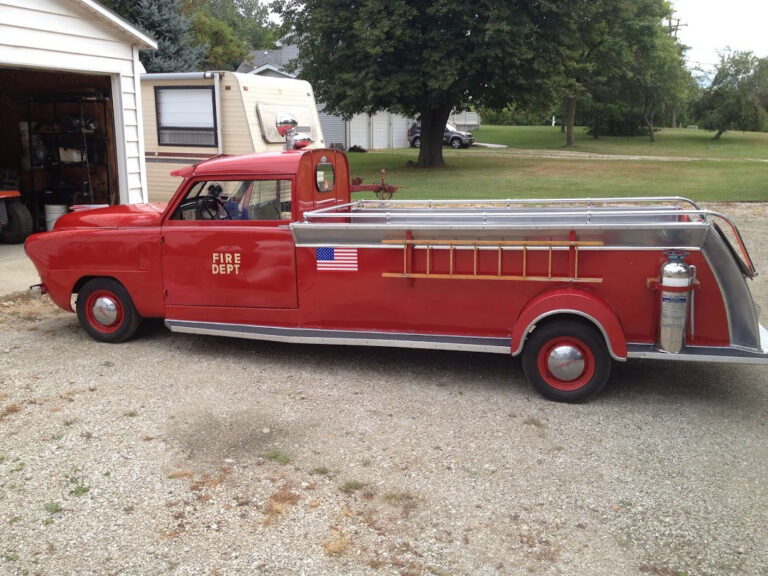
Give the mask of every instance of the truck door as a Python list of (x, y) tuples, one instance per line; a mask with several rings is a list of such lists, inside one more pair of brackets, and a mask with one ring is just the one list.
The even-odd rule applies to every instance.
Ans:
[(254, 308), (297, 308), (295, 245), (288, 225), (292, 216), (292, 192), (295, 182), (291, 177), (277, 178), (234, 180), (202, 180), (193, 182), (165, 222), (163, 228), (163, 273), (167, 305)]

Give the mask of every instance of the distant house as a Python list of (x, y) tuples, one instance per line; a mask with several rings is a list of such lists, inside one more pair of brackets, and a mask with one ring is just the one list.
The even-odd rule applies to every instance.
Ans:
[[(339, 116), (325, 113), (323, 103), (318, 103), (320, 121), (327, 145), (338, 145), (346, 149), (352, 146), (359, 146), (368, 149), (406, 148), (410, 146), (407, 137), (407, 131), (414, 119), (384, 111), (372, 115), (358, 114), (347, 120)], [(286, 70), (285, 66), (298, 56), (298, 48), (294, 45), (278, 43), (278, 48), (271, 50), (261, 50), (253, 51), (236, 71), (266, 76), (293, 78), (297, 75)]]

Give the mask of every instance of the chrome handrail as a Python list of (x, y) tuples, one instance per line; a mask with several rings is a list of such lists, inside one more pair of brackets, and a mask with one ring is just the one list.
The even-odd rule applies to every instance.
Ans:
[[(488, 221), (489, 216), (498, 222), (493, 225), (507, 225), (511, 227), (520, 227), (513, 222), (522, 218), (539, 219), (557, 217), (584, 218), (584, 223), (573, 223), (579, 226), (602, 227), (606, 217), (663, 216), (687, 216), (694, 224), (696, 220), (706, 224), (708, 217), (720, 219), (727, 224), (737, 242), (739, 250), (751, 277), (757, 276), (757, 272), (739, 230), (729, 217), (721, 213), (699, 208), (697, 204), (688, 198), (675, 196), (667, 197), (594, 198), (560, 199), (446, 200), (437, 201), (427, 200), (362, 200), (305, 212), (303, 223), (308, 224), (324, 219), (353, 218), (363, 225), (361, 221), (385, 218), (387, 224), (406, 224), (408, 220), (438, 220), (450, 216), (452, 220), (466, 220), (482, 218), (482, 222), (476, 224), (467, 222), (485, 228), (489, 226)], [(488, 204), (512, 210), (512, 205), (548, 204), (552, 205), (585, 204), (587, 209), (575, 208), (571, 210), (557, 211), (543, 209), (534, 211), (487, 211)], [(665, 208), (654, 207), (630, 209), (621, 206), (617, 207), (607, 204), (657, 204), (662, 202), (676, 204)], [(446, 207), (447, 212), (434, 206), (434, 201), (447, 206), (478, 207), (470, 211)], [(419, 212), (409, 211), (408, 207), (423, 205), (429, 206), (428, 211)], [(694, 209), (680, 209), (679, 204), (687, 204)], [(595, 223), (592, 218), (601, 217), (602, 222)], [(457, 225), (455, 221), (449, 224), (452, 228)], [(682, 226), (688, 223), (679, 221)]]

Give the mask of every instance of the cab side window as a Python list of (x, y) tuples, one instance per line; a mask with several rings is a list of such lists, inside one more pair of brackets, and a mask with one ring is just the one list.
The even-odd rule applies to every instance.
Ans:
[(172, 220), (232, 222), (286, 220), (291, 219), (291, 181), (284, 179), (272, 179), (270, 180), (241, 180), (201, 181), (193, 183), (172, 216)]
[(285, 220), (291, 218), (291, 182), (287, 180), (259, 180), (251, 182), (252, 188), (248, 197), (248, 204), (244, 207), (249, 220)]

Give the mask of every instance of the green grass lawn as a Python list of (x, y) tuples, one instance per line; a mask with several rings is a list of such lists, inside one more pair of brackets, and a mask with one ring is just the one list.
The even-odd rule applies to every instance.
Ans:
[(717, 142), (713, 138), (715, 133), (711, 131), (681, 128), (675, 129), (665, 128), (656, 133), (656, 143), (651, 143), (648, 136), (620, 137), (604, 136), (596, 140), (586, 133), (586, 128), (575, 127), (575, 147), (565, 148), (565, 134), (561, 133), (560, 127), (538, 126), (484, 126), (473, 132), (477, 142), (483, 142), (506, 145), (513, 148), (563, 150), (602, 154), (612, 154), (691, 157), (700, 158), (728, 158), (732, 159), (745, 158), (768, 159), (768, 133), (727, 131)]
[[(474, 149), (455, 151), (444, 149), (447, 167), (436, 169), (406, 168), (406, 161), (417, 159), (418, 151), (414, 149), (349, 154), (351, 176), (362, 176), (364, 183), (378, 182), (382, 167), (387, 171), (387, 183), (401, 186), (395, 198), (405, 199), (575, 197), (642, 196), (677, 195), (700, 201), (768, 201), (768, 162), (747, 160), (768, 158), (768, 134), (726, 133), (720, 143), (710, 143), (712, 132), (680, 129), (660, 132), (656, 145), (651, 145), (646, 138), (607, 138), (593, 141), (583, 134), (577, 137), (577, 151), (605, 154), (699, 157), (695, 161), (534, 158), (514, 156), (515, 151)], [(504, 127), (488, 126), (476, 131), (477, 142), (503, 143), (516, 148), (544, 150), (564, 150), (558, 127)], [(373, 197), (371, 193), (355, 195), (359, 198)]]

